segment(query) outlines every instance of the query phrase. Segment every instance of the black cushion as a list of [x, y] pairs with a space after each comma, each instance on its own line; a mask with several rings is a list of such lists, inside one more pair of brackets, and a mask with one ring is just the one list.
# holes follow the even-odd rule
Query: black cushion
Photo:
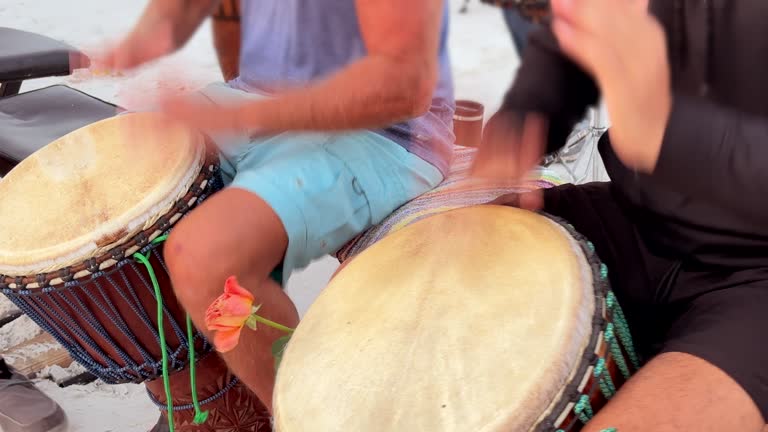
[[73, 69], [88, 66], [87, 57], [78, 50], [69, 45], [48, 37], [33, 33], [4, 27], [0, 27], [0, 82], [17, 81], [28, 79], [54, 76], [69, 75]]
[[64, 85], [52, 86], [0, 99], [0, 175], [7, 173], [8, 169], [34, 152], [55, 140], [73, 131], [91, 123], [113, 116], [118, 112], [116, 106]]

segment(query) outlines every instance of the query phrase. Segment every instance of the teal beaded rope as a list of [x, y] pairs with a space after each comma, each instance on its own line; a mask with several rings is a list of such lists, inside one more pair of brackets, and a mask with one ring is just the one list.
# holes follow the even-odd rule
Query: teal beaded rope
[[[608, 315], [608, 321], [603, 336], [603, 340], [607, 345], [613, 359], [624, 378], [628, 380], [631, 374], [627, 358], [635, 370], [639, 369], [640, 362], [635, 349], [628, 323], [616, 297], [612, 291], [607, 290], [604, 299]], [[607, 367], [606, 359], [601, 357], [597, 361], [593, 371], [593, 375], [598, 384], [600, 391], [607, 400], [612, 399], [618, 391]], [[573, 412], [582, 423], [586, 424], [593, 418], [595, 414], [588, 395], [582, 394], [573, 408]], [[564, 223], [568, 230], [577, 237], [581, 237], [590, 255], [594, 255], [596, 251], [594, 244], [580, 236], [572, 224]], [[608, 268], [604, 263], [600, 263], [597, 274], [603, 284], [608, 282]], [[619, 432], [616, 427], [602, 429], [601, 432]], [[554, 432], [567, 432], [563, 429], [559, 428]], [[623, 352], [626, 352], [626, 359]]]
[[594, 370], [594, 376], [598, 381], [601, 391], [606, 399], [609, 400], [616, 394], [617, 390], [615, 386], [608, 370], [606, 366], [606, 362], [604, 358], [600, 358], [597, 363]]
[[[626, 318], [613, 292], [609, 290], [605, 297], [606, 307], [610, 315], [610, 322], [606, 327], [604, 339], [617, 366], [625, 379], [629, 379], [631, 374], [625, 358], [621, 349], [623, 347], [631, 364], [635, 369], [639, 369], [640, 365], [639, 359], [634, 348], [634, 345]], [[609, 401], [618, 391], [607, 368], [605, 358], [599, 358], [595, 366], [593, 374], [598, 383], [601, 393]], [[595, 416], [588, 395], [582, 395], [573, 408], [575, 414], [582, 423], [586, 424]], [[608, 280], [608, 267], [602, 262], [599, 271], [600, 277], [604, 282]], [[591, 253], [595, 253], [594, 243], [587, 241], [587, 247]], [[607, 428], [600, 432], [618, 432], [618, 428]], [[565, 432], [562, 428], [555, 432]], [[569, 223], [568, 228], [575, 229]]]

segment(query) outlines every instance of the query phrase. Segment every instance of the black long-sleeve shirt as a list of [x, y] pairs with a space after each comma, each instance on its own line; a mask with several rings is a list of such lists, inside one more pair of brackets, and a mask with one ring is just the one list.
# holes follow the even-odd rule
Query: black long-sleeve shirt
[[[658, 254], [705, 265], [736, 268], [768, 265], [768, 0], [651, 0], [651, 10], [667, 31], [673, 90], [673, 106], [657, 166], [652, 175], [637, 174], [619, 161], [609, 146], [610, 131], [600, 144], [601, 153], [617, 194], [651, 249]], [[598, 91], [593, 80], [560, 52], [550, 28], [544, 27], [533, 33], [516, 80], [505, 98], [501, 111], [520, 113], [535, 111], [550, 117], [549, 152], [561, 148], [571, 128], [583, 115], [587, 106], [597, 102]]]

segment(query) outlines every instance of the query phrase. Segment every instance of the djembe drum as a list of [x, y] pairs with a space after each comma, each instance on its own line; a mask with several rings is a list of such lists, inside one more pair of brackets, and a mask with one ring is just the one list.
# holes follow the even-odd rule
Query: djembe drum
[[[217, 155], [209, 150], [204, 136], [154, 114], [127, 114], [98, 122], [66, 135], [30, 156], [0, 181], [0, 288], [16, 305], [67, 349], [73, 358], [106, 383], [146, 383], [149, 395], [179, 431], [270, 431], [269, 416], [258, 398], [237, 381], [200, 333], [194, 329], [173, 294], [161, 248], [163, 239], [178, 220], [220, 187]], [[162, 377], [167, 378], [170, 393], [166, 393]]]
[[275, 431], [466, 432], [576, 431], [582, 428], [639, 366], [627, 324], [608, 283], [607, 270], [596, 258], [592, 245], [562, 221], [528, 211], [498, 206], [474, 206], [430, 216], [392, 233], [355, 257], [339, 272], [309, 310], [289, 342], [279, 368], [273, 404]]

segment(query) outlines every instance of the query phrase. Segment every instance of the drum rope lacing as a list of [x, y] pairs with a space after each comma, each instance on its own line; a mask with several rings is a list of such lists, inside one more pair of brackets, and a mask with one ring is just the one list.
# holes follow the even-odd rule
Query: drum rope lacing
[[[134, 258], [145, 266], [150, 277], [157, 301], [157, 323], [162, 355], [162, 375], [167, 404], [167, 415], [170, 432], [174, 432], [174, 408], [171, 394], [166, 342], [163, 322], [164, 314], [164, 310], [161, 289], [152, 265], [149, 260], [151, 249], [144, 255], [139, 252], [134, 253]], [[195, 351], [194, 346], [194, 331], [190, 315], [186, 314], [187, 339], [188, 345], [191, 392], [193, 401], [191, 406], [195, 409], [194, 423], [199, 425], [205, 422], [208, 417], [208, 412], [201, 410], [197, 392], [196, 377]], [[163, 242], [168, 238], [167, 233], [153, 240], [151, 244], [156, 245]], [[231, 386], [231, 382], [229, 388], [225, 387], [220, 393], [222, 396]], [[208, 399], [216, 400], [218, 394]]]
[[[79, 297], [73, 296], [74, 300], [63, 294], [63, 290], [48, 286], [39, 290], [25, 289], [13, 291], [5, 287], [2, 291], [28, 316], [48, 315], [63, 324], [71, 334], [62, 333], [45, 320], [35, 320], [43, 330], [52, 335], [61, 345], [68, 346], [72, 358], [82, 364], [90, 371], [107, 382], [114, 383], [147, 379], [153, 376], [159, 367], [162, 371], [163, 381], [168, 402], [166, 407], [150, 394], [151, 401], [168, 411], [169, 422], [173, 420], [173, 412], [195, 409], [195, 423], [200, 424], [206, 421], [207, 415], [200, 407], [220, 398], [239, 382], [236, 377], [221, 390], [203, 401], [199, 401], [196, 388], [195, 355], [194, 347], [196, 338], [190, 317], [186, 316], [186, 331], [182, 330], [174, 319], [170, 319], [171, 325], [181, 344], [177, 349], [169, 353], [163, 323], [165, 314], [170, 317], [170, 313], [163, 301], [159, 283], [150, 259], [152, 250], [169, 237], [165, 234], [155, 239], [133, 255], [135, 262], [125, 260], [119, 261], [111, 271], [95, 270], [89, 275], [104, 303], [95, 296], [89, 298], [100, 310], [113, 312], [110, 317], [119, 331], [132, 342], [144, 361], [140, 366], [109, 335], [103, 325], [87, 313], [87, 307]], [[152, 290], [157, 302], [157, 334], [155, 338], [161, 347], [162, 359], [159, 366], [133, 334], [98, 280], [103, 278], [113, 286], [114, 290], [129, 306], [143, 324], [149, 328], [153, 326], [146, 312], [137, 306], [140, 302], [136, 292], [130, 289], [123, 291], [113, 278], [116, 272], [128, 287], [127, 275], [121, 270], [126, 266], [136, 270], [136, 262], [146, 268], [149, 280], [140, 272], [136, 272], [144, 286]], [[173, 406], [169, 386], [170, 369], [178, 370], [184, 367], [178, 356], [186, 349], [190, 363], [190, 379], [193, 403], [179, 406]], [[126, 366], [121, 366], [106, 353], [81, 326], [66, 313], [62, 303], [74, 311], [104, 339]], [[82, 347], [75, 343], [72, 337], [78, 338], [106, 362], [106, 367], [100, 364]], [[80, 281], [67, 280], [61, 288], [68, 289], [84, 289]], [[36, 299], [35, 292], [48, 295], [51, 304]], [[16, 296], [25, 296], [29, 302], [14, 301]], [[158, 257], [161, 266], [165, 267], [164, 261]]]
[[[640, 364], [624, 313], [617, 300], [613, 291], [608, 291], [605, 298], [605, 304], [611, 315], [612, 322], [608, 323], [603, 337], [609, 348], [611, 355], [624, 378], [629, 380], [631, 373], [623, 355], [622, 347], [636, 370], [640, 368]], [[616, 393], [617, 389], [606, 366], [606, 359], [601, 357], [597, 361], [592, 375], [598, 380], [598, 385], [606, 400], [610, 400]], [[578, 418], [582, 423], [586, 424], [594, 417], [595, 413], [591, 405], [589, 395], [583, 394], [579, 398], [573, 409]], [[608, 270], [606, 264], [600, 263], [600, 278], [604, 281], [608, 279]], [[619, 432], [615, 427], [601, 430], [601, 432]], [[587, 243], [589, 250], [594, 253], [594, 245], [590, 242]], [[561, 428], [555, 432], [564, 432]]]
[[[609, 354], [624, 379], [629, 379], [631, 375], [630, 366], [635, 370], [640, 369], [640, 359], [636, 352], [626, 317], [614, 293], [608, 286], [608, 267], [597, 258], [594, 244], [586, 239], [570, 224], [550, 215], [545, 215], [562, 225], [575, 239], [581, 243], [588, 260], [592, 262], [594, 276], [599, 279], [601, 284], [605, 286], [604, 306], [608, 321], [601, 339], [607, 344]], [[599, 390], [607, 400], [611, 400], [618, 390], [607, 367], [607, 357], [600, 356], [596, 361], [592, 374], [597, 383]], [[581, 394], [572, 406], [572, 411], [582, 424], [587, 424], [596, 414], [591, 404], [589, 395]], [[618, 432], [618, 428], [606, 428], [600, 432]], [[559, 428], [554, 432], [565, 432], [571, 428]]]

